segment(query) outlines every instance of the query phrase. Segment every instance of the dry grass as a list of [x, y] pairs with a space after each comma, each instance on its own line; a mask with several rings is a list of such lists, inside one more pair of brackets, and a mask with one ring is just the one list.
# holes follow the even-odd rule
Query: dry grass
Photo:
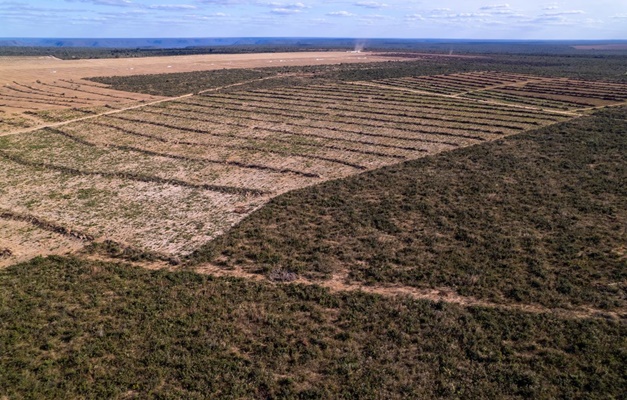
[[0, 109], [16, 118], [26, 115], [34, 119], [40, 124], [65, 121], [109, 111], [118, 108], [123, 108], [159, 99], [159, 97], [134, 93], [130, 93], [109, 89], [105, 86], [79, 79], [46, 79], [34, 76], [31, 80], [13, 81], [0, 87]]
[[[110, 240], [149, 251], [178, 255], [187, 254], [218, 235], [275, 196], [292, 190], [444, 151], [491, 140], [565, 119], [562, 115], [505, 106], [494, 107], [495, 113], [487, 113], [491, 107], [466, 99], [391, 93], [381, 88], [338, 84], [323, 86], [211, 93], [148, 106], [43, 130], [3, 137], [0, 141], [0, 161], [14, 172], [4, 177], [2, 198], [11, 209], [54, 221], [69, 228], [88, 232], [99, 240]], [[62, 85], [76, 88], [75, 83], [65, 80]]]
[[4, 170], [11, 172], [0, 177], [1, 194], [5, 207], [16, 212], [33, 215], [69, 228], [84, 231], [98, 238], [113, 238], [117, 241], [139, 248], [166, 253], [183, 253], [188, 252], [220, 233], [242, 218], [243, 214], [236, 212], [236, 207], [243, 206], [253, 209], [262, 203], [261, 197], [221, 193], [213, 191], [162, 183], [157, 183], [92, 175], [71, 174], [44, 168], [25, 166], [0, 158], [0, 164]]

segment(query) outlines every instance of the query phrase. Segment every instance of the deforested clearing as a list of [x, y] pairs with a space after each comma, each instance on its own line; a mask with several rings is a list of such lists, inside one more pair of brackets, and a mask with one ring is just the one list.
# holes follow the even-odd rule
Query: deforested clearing
[[[107, 85], [84, 79], [90, 77], [109, 76], [150, 75], [168, 73], [206, 71], [229, 69], [252, 69], [262, 67], [283, 66], [318, 65], [342, 63], [362, 63], [370, 61], [364, 55], [341, 52], [304, 52], [292, 53], [205, 55], [162, 57], [149, 57], [133, 59], [62, 60], [52, 57], [0, 57], [0, 110], [3, 114], [0, 120], [0, 133], [14, 130], [18, 128], [29, 128], [48, 123], [65, 121], [161, 99], [164, 96], [158, 96], [111, 89]], [[387, 59], [383, 56], [372, 56], [371, 60], [381, 61]], [[266, 75], [251, 72], [253, 77]]]
[[[13, 238], [3, 246], [5, 264], [40, 254], [66, 254], [87, 245], [91, 252], [108, 248], [109, 256], [122, 250], [160, 260], [197, 262], [207, 258], [205, 253], [242, 221], [276, 197], [289, 192], [439, 154], [495, 141], [578, 119], [604, 107], [624, 104], [627, 99], [627, 83], [620, 80], [586, 80], [539, 69], [537, 75], [484, 59], [443, 60], [436, 57], [417, 61], [373, 62], [394, 57], [384, 53], [360, 57], [344, 53], [298, 53], [289, 58], [293, 65], [261, 68], [280, 55], [239, 55], [194, 58], [198, 63], [190, 65], [191, 58], [164, 58], [132, 60], [121, 73], [116, 60], [74, 61], [65, 64], [59, 60], [38, 59], [30, 73], [55, 65], [56, 80], [16, 81], [30, 70], [17, 71], [18, 59], [2, 67], [14, 74], [0, 93], [9, 105], [2, 115], [7, 130], [0, 138], [0, 195], [6, 232]], [[309, 271], [293, 259], [288, 262], [279, 256], [270, 256], [271, 263], [256, 261], [252, 268], [241, 263], [247, 258], [265, 259], [251, 251], [228, 261], [213, 254], [208, 259], [252, 272], [290, 276], [295, 268], [310, 278], [328, 276], [335, 261]], [[369, 281], [368, 273], [343, 266], [337, 272], [348, 280]], [[177, 66], [173, 71], [205, 69], [209, 71], [147, 75], [170, 63]], [[8, 109], [28, 100], [31, 108], [20, 115], [11, 115]], [[420, 287], [411, 277], [382, 279]], [[104, 72], [120, 72], [120, 77], [86, 78]], [[249, 245], [242, 243], [225, 251], [232, 255]], [[211, 72], [223, 64], [232, 68]], [[21, 229], [24, 224], [32, 226], [32, 231]]]
[[[451, 82], [463, 92], [428, 93], [431, 87], [395, 86], [393, 81], [330, 82], [296, 86], [230, 88], [150, 103], [115, 112], [111, 111], [0, 138], [0, 161], [8, 173], [2, 177], [3, 203], [12, 210], [51, 220], [69, 229], [87, 232], [98, 240], [111, 240], [144, 250], [183, 257], [228, 229], [275, 196], [288, 191], [394, 164], [497, 139], [567, 120], [578, 115], [553, 109], [472, 98], [465, 95], [504, 85], [551, 81], [546, 78], [491, 72], [472, 73], [426, 77], [434, 82]], [[605, 85], [620, 96], [622, 86]], [[73, 87], [71, 81], [52, 87]], [[582, 90], [582, 96], [591, 96], [587, 90]], [[553, 79], [557, 86], [564, 80]]]

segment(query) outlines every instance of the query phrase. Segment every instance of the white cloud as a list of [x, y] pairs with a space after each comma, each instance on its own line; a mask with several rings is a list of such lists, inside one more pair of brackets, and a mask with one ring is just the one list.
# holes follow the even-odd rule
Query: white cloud
[[128, 7], [133, 6], [133, 3], [129, 0], [64, 0], [67, 2], [73, 2], [90, 3], [96, 5], [114, 6], [121, 7]]
[[143, 10], [128, 10], [130, 11], [118, 12], [99, 12], [96, 14], [101, 15], [115, 20], [122, 19], [136, 19], [142, 15], [147, 13], [147, 11]]
[[375, 2], [373, 1], [361, 1], [363, 2], [358, 2], [354, 4], [356, 6], [366, 8], [374, 9], [378, 9], [388, 7], [388, 4]]
[[480, 11], [491, 14], [492, 15], [503, 15], [507, 16], [509, 15], [516, 14], [516, 13], [511, 7], [509, 4], [496, 4], [494, 5], [488, 5], [480, 7]]
[[[256, 35], [260, 32], [278, 36], [305, 36], [315, 31], [324, 35], [346, 37], [357, 34], [379, 36], [416, 37], [442, 37], [548, 39], [584, 38], [589, 39], [624, 39], [627, 16], [627, 0], [602, 0], [594, 3], [589, 0], [544, 0], [540, 1], [520, 0], [465, 0], [429, 2], [420, 0], [146, 0], [0, 0], [0, 36], [24, 36], [37, 34], [41, 36], [70, 35], [89, 37], [94, 35], [127, 36], [174, 36], [182, 35], [217, 36], [226, 35], [245, 36]], [[80, 30], [65, 29], [65, 22], [86, 26]], [[313, 26], [324, 26], [325, 30], [311, 31]], [[167, 21], [176, 22], [176, 27], [168, 27]], [[374, 29], [357, 28], [366, 24]], [[90, 20], [94, 26], [89, 28]]]
[[566, 11], [563, 11], [547, 12], [541, 15], [544, 16], [558, 16], [571, 15], [584, 14], [586, 13], [582, 10], [570, 10]]
[[425, 19], [422, 15], [418, 14], [410, 14], [412, 15], [407, 15], [405, 16], [405, 20], [410, 21], [424, 21]]
[[346, 11], [336, 11], [334, 12], [330, 12], [325, 15], [339, 17], [351, 17], [356, 15]]
[[487, 5], [480, 7], [480, 10], [496, 10], [509, 9], [511, 8], [509, 4], [505, 3], [506, 4], [501, 4]]
[[555, 25], [562, 26], [574, 25], [575, 21], [571, 20], [566, 17], [562, 15], [541, 15], [535, 18], [525, 19], [520, 22], [527, 24]]
[[187, 4], [175, 5], [170, 4], [166, 5], [152, 5], [148, 6], [149, 9], [162, 10], [192, 10], [197, 9], [197, 7], [193, 5], [185, 5]]
[[282, 15], [287, 15], [300, 13], [302, 11], [298, 9], [286, 8], [275, 8], [271, 10], [272, 15], [273, 14]]
[[294, 3], [288, 3], [288, 4], [276, 2], [268, 2], [266, 3], [258, 3], [261, 5], [270, 7], [274, 8], [289, 9], [303, 9], [308, 7], [304, 4], [300, 2]]
[[239, 0], [197, 0], [197, 2], [204, 4], [223, 5], [221, 6], [227, 5], [231, 5], [238, 4], [247, 3], [247, 1]]
[[183, 18], [188, 19], [202, 21], [207, 21], [219, 19], [222, 20], [228, 17], [230, 17], [230, 15], [225, 13], [219, 12], [215, 13], [207, 14], [204, 15], [194, 14], [188, 14], [183, 16]]
[[446, 13], [443, 12], [439, 13], [435, 13], [427, 17], [429, 18], [438, 19], [461, 20], [465, 20], [479, 18], [489, 17], [491, 14], [483, 13]]

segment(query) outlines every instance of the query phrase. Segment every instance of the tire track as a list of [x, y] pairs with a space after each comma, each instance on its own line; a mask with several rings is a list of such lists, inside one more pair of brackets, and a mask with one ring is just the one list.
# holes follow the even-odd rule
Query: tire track
[[[460, 295], [450, 288], [417, 288], [409, 286], [395, 286], [369, 285], [349, 281], [346, 274], [343, 275], [333, 275], [330, 279], [323, 281], [314, 281], [302, 278], [298, 278], [289, 282], [274, 282], [274, 284], [287, 285], [292, 284], [310, 285], [323, 287], [334, 293], [351, 292], [360, 292], [387, 297], [408, 297], [418, 300], [447, 303], [465, 307], [478, 307], [536, 314], [549, 314], [565, 319], [596, 319], [627, 320], [627, 312], [612, 311], [590, 308], [569, 309], [551, 308], [536, 304], [496, 303]], [[267, 282], [273, 282], [262, 275], [245, 271], [242, 267], [236, 267], [228, 270], [211, 264], [204, 264], [190, 268], [196, 273], [217, 276], [225, 276]], [[153, 269], [165, 267], [137, 264], [140, 266]]]

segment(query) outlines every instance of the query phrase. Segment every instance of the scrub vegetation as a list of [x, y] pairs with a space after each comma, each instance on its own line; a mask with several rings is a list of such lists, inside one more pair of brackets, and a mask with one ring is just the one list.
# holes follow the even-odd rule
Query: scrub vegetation
[[625, 309], [627, 198], [624, 182], [627, 163], [626, 108], [601, 111], [594, 115], [496, 141], [440, 154], [288, 193], [275, 199], [223, 236], [194, 254], [195, 261], [208, 260], [221, 263], [225, 268], [244, 265], [251, 271], [269, 273], [278, 267], [316, 279], [326, 279], [335, 274], [345, 274], [349, 279], [371, 284], [399, 284], [420, 287], [450, 287], [460, 294], [504, 302], [536, 303], [551, 307], [589, 306], [606, 309]]
[[625, 385], [625, 324], [601, 319], [567, 319], [550, 316], [483, 308], [469, 308], [408, 298], [391, 298], [354, 292], [336, 294], [312, 285], [278, 285], [231, 278], [215, 278], [188, 272], [150, 271], [121, 264], [109, 264], [69, 258], [53, 257], [35, 260], [0, 271], [0, 396], [11, 398], [55, 397], [134, 398], [150, 397], [167, 398], [390, 398], [621, 398]]

